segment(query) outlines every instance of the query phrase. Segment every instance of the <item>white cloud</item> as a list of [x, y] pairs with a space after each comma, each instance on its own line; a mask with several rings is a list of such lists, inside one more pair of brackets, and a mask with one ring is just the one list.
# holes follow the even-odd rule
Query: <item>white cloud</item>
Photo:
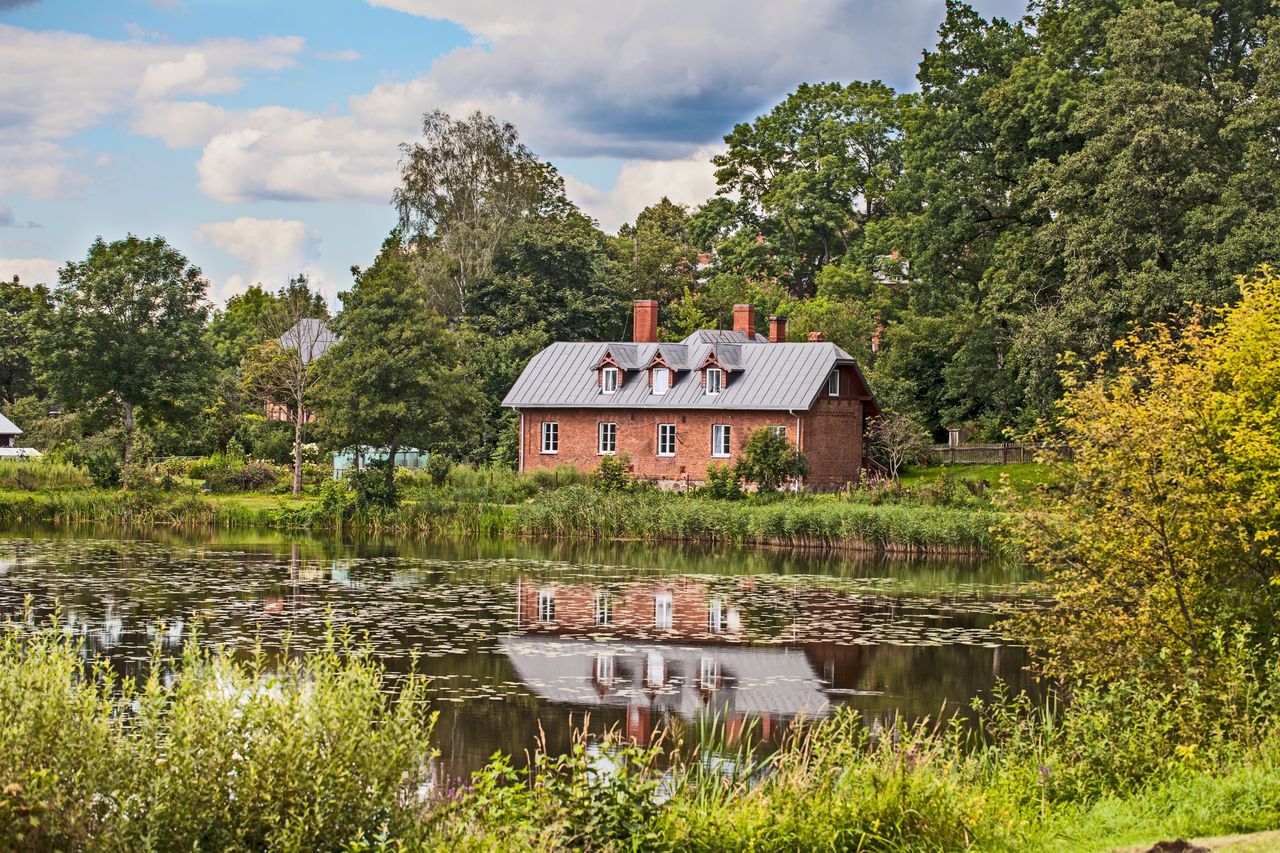
[[625, 223], [632, 222], [641, 210], [664, 196], [675, 202], [692, 206], [702, 202], [715, 193], [716, 183], [710, 160], [712, 155], [722, 150], [724, 146], [707, 146], [682, 159], [665, 161], [630, 161], [623, 166], [613, 187], [603, 190], [566, 177], [566, 189], [570, 197], [587, 213], [595, 218], [606, 231], [612, 232]]
[[0, 281], [11, 281], [16, 274], [24, 284], [31, 285], [39, 283], [52, 285], [56, 284], [58, 278], [57, 271], [62, 266], [60, 262], [45, 258], [0, 258]]
[[[413, 15], [456, 22], [474, 35], [474, 42], [437, 58], [428, 74], [409, 81], [384, 83], [348, 99], [344, 115], [261, 109], [230, 112], [202, 103], [163, 103], [141, 109], [133, 128], [161, 136], [170, 146], [202, 145], [198, 168], [202, 190], [223, 202], [275, 199], [385, 202], [396, 183], [397, 145], [417, 136], [421, 114], [439, 107], [456, 115], [479, 109], [515, 123], [530, 146], [544, 157], [605, 157], [630, 161], [620, 184], [607, 194], [576, 186], [583, 202], [605, 222], [627, 217], [641, 190], [661, 178], [707, 185], [703, 165], [690, 162], [738, 122], [761, 112], [802, 81], [877, 77], [910, 86], [920, 48], [931, 43], [943, 7], [934, 0], [810, 0], [800, 14], [793, 5], [753, 0], [657, 0], [644, 4], [600, 4], [592, 0], [533, 0], [519, 5], [500, 0], [368, 0]], [[1015, 0], [986, 0], [1018, 11]]]
[[0, 75], [0, 193], [21, 193], [40, 198], [72, 194], [87, 180], [77, 171], [76, 154], [65, 146], [66, 139], [137, 107], [140, 102], [178, 95], [214, 95], [235, 89], [244, 73], [255, 70], [276, 70], [292, 64], [304, 45], [301, 38], [211, 39], [192, 45], [160, 44], [136, 40], [110, 40], [62, 31], [36, 31], [0, 24], [0, 54], [3, 58], [3, 71]]
[[353, 49], [345, 49], [331, 52], [318, 52], [314, 55], [320, 60], [342, 62], [356, 61], [361, 58], [361, 54], [357, 51]]
[[241, 217], [234, 220], [203, 224], [196, 229], [197, 241], [210, 244], [240, 262], [241, 270], [212, 288], [211, 296], [220, 301], [245, 289], [253, 283], [260, 283], [268, 289], [275, 289], [285, 284], [290, 277], [302, 273], [331, 287], [333, 279], [316, 266], [319, 250], [320, 237], [317, 231], [298, 220]]

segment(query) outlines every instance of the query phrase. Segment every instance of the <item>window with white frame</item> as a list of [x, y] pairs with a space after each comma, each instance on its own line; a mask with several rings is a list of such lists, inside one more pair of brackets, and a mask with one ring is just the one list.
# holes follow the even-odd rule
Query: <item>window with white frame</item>
[[554, 620], [555, 616], [555, 591], [549, 588], [540, 590], [538, 594], [538, 622], [550, 622]]
[[646, 686], [653, 687], [661, 687], [665, 685], [666, 679], [666, 660], [660, 652], [651, 651], [646, 654], [645, 675]]
[[786, 439], [786, 427], [782, 425], [770, 425], [768, 428], [774, 435]]
[[612, 594], [606, 591], [600, 591], [596, 593], [595, 602], [595, 626], [609, 626], [613, 624], [614, 603]]
[[671, 382], [671, 373], [669, 369], [664, 367], [655, 367], [652, 373], [652, 383], [651, 392], [655, 395], [665, 395], [670, 388]]
[[719, 667], [717, 658], [714, 656], [702, 656], [700, 659], [699, 676], [699, 683], [702, 690], [713, 690], [717, 689], [719, 680]]
[[676, 452], [676, 424], [657, 424], [657, 455], [667, 457], [675, 456]]
[[542, 422], [541, 427], [541, 452], [545, 454], [554, 454], [558, 453], [558, 422]]
[[615, 666], [614, 655], [609, 653], [598, 653], [595, 658], [594, 671], [595, 669], [595, 679], [597, 683], [603, 686], [611, 686], [615, 680]]
[[717, 457], [729, 457], [731, 454], [731, 426], [724, 424], [717, 424], [712, 426], [712, 456]]
[[601, 389], [604, 394], [613, 394], [618, 390], [619, 384], [619, 372], [618, 368], [612, 367], [604, 367], [601, 372]]
[[602, 455], [607, 455], [616, 453], [617, 438], [617, 424], [612, 422], [601, 422], [598, 426], [598, 453]]
[[709, 603], [708, 610], [708, 628], [711, 633], [721, 633], [724, 629], [724, 603], [722, 599], [718, 598], [712, 598]]
[[707, 368], [705, 372], [705, 393], [708, 395], [716, 395], [722, 392], [723, 384], [723, 371], [719, 368]]
[[827, 392], [829, 396], [836, 397], [840, 395], [840, 374], [838, 368], [829, 374], [827, 386]]
[[671, 630], [673, 623], [673, 598], [670, 592], [654, 594], [654, 626], [660, 630]]

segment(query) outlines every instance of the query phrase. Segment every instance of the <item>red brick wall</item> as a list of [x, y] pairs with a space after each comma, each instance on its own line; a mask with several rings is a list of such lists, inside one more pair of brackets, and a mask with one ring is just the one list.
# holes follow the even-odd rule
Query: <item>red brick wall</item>
[[[702, 483], [709, 462], [733, 462], [750, 432], [770, 425], [784, 426], [788, 440], [796, 441], [796, 418], [786, 412], [574, 409], [524, 410], [523, 463], [524, 470], [571, 465], [588, 472], [598, 465], [598, 423], [617, 422], [617, 452], [630, 454], [634, 474], [639, 478]], [[861, 437], [862, 403], [855, 398], [852, 376], [842, 384], [840, 398], [827, 398], [825, 389], [811, 412], [801, 415], [801, 443], [811, 465], [808, 482], [818, 485], [838, 485], [858, 479], [862, 452]], [[731, 425], [731, 455], [728, 459], [711, 456], [712, 424]], [[656, 456], [658, 423], [676, 424], [676, 454], [673, 458]], [[541, 425], [545, 420], [559, 423], [559, 448], [556, 454], [541, 453]]]

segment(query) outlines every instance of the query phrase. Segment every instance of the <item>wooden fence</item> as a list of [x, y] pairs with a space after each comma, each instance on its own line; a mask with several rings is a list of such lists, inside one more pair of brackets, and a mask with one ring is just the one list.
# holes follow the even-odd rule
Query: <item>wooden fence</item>
[[1046, 452], [1052, 453], [1061, 459], [1071, 459], [1073, 455], [1071, 448], [1065, 445], [1058, 446], [1008, 443], [962, 443], [955, 445], [935, 445], [928, 451], [928, 460], [930, 464], [1011, 464], [1035, 461], [1038, 454]]

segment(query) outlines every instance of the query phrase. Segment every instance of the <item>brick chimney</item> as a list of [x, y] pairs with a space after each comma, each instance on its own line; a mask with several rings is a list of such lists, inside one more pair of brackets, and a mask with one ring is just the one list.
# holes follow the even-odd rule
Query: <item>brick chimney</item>
[[812, 331], [808, 333], [808, 342], [822, 342], [824, 338], [823, 332], [819, 331]]
[[785, 317], [777, 316], [769, 316], [769, 339], [771, 343], [779, 343], [786, 342], [787, 338], [787, 321]]
[[658, 304], [656, 300], [635, 300], [633, 306], [633, 340], [637, 343], [653, 343], [657, 341]]
[[754, 338], [755, 330], [755, 318], [754, 307], [749, 304], [736, 304], [734, 307], [734, 320], [733, 331], [745, 334], [750, 338]]

